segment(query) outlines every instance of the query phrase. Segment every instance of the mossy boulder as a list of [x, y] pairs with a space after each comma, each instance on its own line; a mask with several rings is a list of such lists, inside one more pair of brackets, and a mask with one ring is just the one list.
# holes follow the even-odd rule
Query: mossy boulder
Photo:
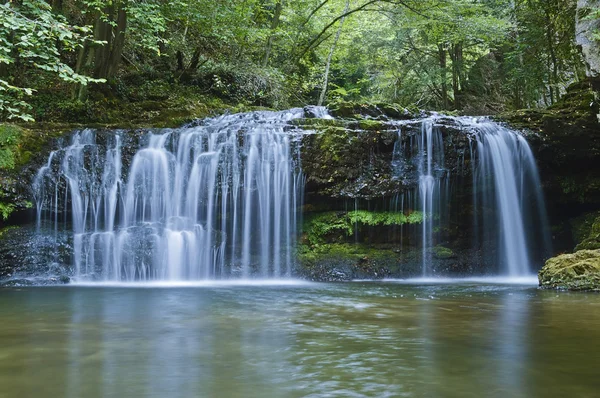
[[398, 120], [404, 120], [413, 119], [423, 115], [422, 111], [416, 108], [405, 108], [398, 104], [380, 103], [376, 104], [349, 102], [343, 101], [329, 104], [328, 108], [331, 115], [341, 118], [359, 119], [363, 118], [385, 120], [391, 119]]
[[379, 279], [395, 275], [403, 270], [409, 274], [414, 274], [414, 270], [410, 270], [408, 265], [401, 266], [401, 257], [398, 252], [388, 248], [384, 249], [360, 244], [336, 243], [329, 243], [312, 246], [300, 245], [298, 257], [301, 265], [296, 270], [297, 276], [316, 281], [346, 281], [356, 279]]
[[540, 286], [543, 288], [553, 288], [571, 290], [585, 290], [600, 291], [600, 250], [581, 250], [573, 254], [565, 254], [549, 259], [538, 275]]
[[446, 247], [440, 246], [438, 245], [431, 249], [431, 252], [435, 258], [443, 260], [445, 259], [449, 259], [456, 258], [454, 251]]
[[600, 249], [600, 216], [595, 219], [589, 231], [587, 238], [577, 245], [575, 249], [576, 251], [583, 250], [593, 250]]

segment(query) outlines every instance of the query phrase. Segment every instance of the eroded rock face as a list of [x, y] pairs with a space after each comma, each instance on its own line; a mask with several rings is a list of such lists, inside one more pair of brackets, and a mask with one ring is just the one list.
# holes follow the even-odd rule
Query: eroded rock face
[[538, 275], [541, 288], [552, 288], [574, 290], [587, 290], [600, 291], [600, 250], [581, 250], [573, 254], [565, 254], [549, 259]]
[[600, 41], [594, 39], [593, 35], [600, 32], [600, 19], [596, 18], [590, 18], [590, 13], [600, 7], [600, 0], [578, 0], [577, 5], [576, 36], [576, 43], [581, 47], [583, 55], [585, 59], [587, 68], [587, 73], [589, 77], [596, 77], [600, 76]]
[[[301, 150], [303, 170], [307, 178], [306, 194], [309, 203], [315, 198], [372, 200], [390, 197], [417, 187], [419, 176], [413, 160], [414, 154], [410, 151], [422, 129], [423, 119], [414, 119], [400, 123], [394, 121], [367, 119], [346, 119], [329, 120], [315, 119], [300, 119], [295, 123], [308, 130], [313, 130], [317, 133], [304, 136]], [[445, 154], [444, 167], [452, 176], [470, 176], [471, 169], [468, 163], [470, 159], [470, 137], [454, 118], [439, 116], [433, 125], [441, 132]], [[394, 158], [400, 156], [405, 157], [401, 172], [394, 170]]]

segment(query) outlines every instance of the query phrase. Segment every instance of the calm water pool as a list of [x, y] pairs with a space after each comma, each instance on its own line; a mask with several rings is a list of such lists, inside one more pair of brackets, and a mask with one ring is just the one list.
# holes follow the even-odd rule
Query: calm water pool
[[474, 281], [447, 284], [430, 282], [406, 283], [389, 281], [336, 284], [205, 285], [201, 286], [100, 287], [78, 286], [0, 289], [0, 397], [567, 397], [600, 397], [600, 294], [543, 292], [528, 284], [514, 285]]

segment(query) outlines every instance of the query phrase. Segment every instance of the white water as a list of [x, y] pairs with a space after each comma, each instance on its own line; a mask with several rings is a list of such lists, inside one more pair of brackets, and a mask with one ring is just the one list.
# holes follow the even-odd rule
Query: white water
[[[410, 140], [408, 150], [400, 144], [395, 145], [394, 164], [397, 173], [404, 173], [410, 160], [406, 158], [406, 153], [410, 155], [418, 174], [418, 191], [412, 197], [415, 202], [414, 207], [423, 212], [422, 235], [422, 277], [432, 277], [432, 250], [438, 243], [435, 231], [440, 229], [449, 215], [444, 207], [450, 199], [450, 170], [445, 167], [444, 138], [440, 128], [441, 118], [453, 123], [467, 134], [473, 142], [470, 149], [473, 197], [473, 245], [478, 246], [485, 237], [495, 237], [497, 256], [495, 262], [500, 265], [500, 274], [512, 277], [527, 277], [533, 269], [528, 248], [534, 240], [542, 240], [541, 246], [548, 250], [549, 242], [544, 201], [535, 160], [526, 140], [518, 133], [486, 119], [479, 120], [468, 117], [433, 116], [422, 121], [420, 133]], [[538, 238], [532, 236], [534, 230], [538, 231]], [[531, 225], [536, 219], [539, 225]], [[409, 202], [412, 194], [407, 193]], [[404, 194], [400, 200], [404, 204]], [[402, 142], [400, 133], [398, 143]], [[486, 214], [482, 218], [477, 214]]]
[[419, 163], [418, 167], [419, 179], [420, 208], [423, 213], [422, 232], [422, 272], [424, 277], [431, 273], [430, 267], [432, 262], [432, 256], [431, 249], [434, 245], [433, 231], [436, 224], [434, 213], [441, 214], [441, 186], [446, 180], [446, 171], [444, 168], [444, 155], [443, 140], [441, 132], [434, 127], [434, 120], [428, 119], [423, 121], [420, 137], [418, 137], [418, 155]]
[[397, 279], [384, 279], [383, 282], [403, 284], [413, 285], [433, 284], [459, 284], [463, 283], [468, 284], [470, 283], [483, 284], [514, 285], [539, 286], [539, 281], [537, 275], [523, 275], [525, 276], [513, 277], [500, 276], [480, 277], [454, 278], [441, 278], [429, 277], [419, 278]]
[[[132, 148], [130, 133], [82, 131], [74, 135], [70, 144], [51, 154], [46, 165], [40, 169], [34, 183], [37, 205], [38, 227], [51, 225], [56, 236], [61, 228], [72, 232], [75, 276], [77, 281], [93, 280], [107, 283], [140, 281], [183, 282], [234, 278], [281, 278], [291, 276], [304, 188], [298, 142], [303, 132], [287, 123], [308, 113], [315, 117], [330, 118], [323, 107], [279, 112], [258, 112], [208, 119], [198, 126], [148, 133], [143, 146]], [[474, 247], [491, 235], [496, 241], [494, 250], [500, 274], [513, 278], [529, 276], [532, 268], [528, 247], [533, 238], [532, 220], [542, 221], [537, 229], [545, 236], [545, 211], [535, 161], [527, 143], [518, 133], [486, 120], [443, 117], [458, 126], [471, 140], [469, 151], [472, 171]], [[403, 178], [414, 171], [418, 176], [417, 189], [397, 197], [396, 209], [419, 209], [424, 215], [420, 228], [422, 251], [422, 277], [434, 276], [433, 249], [440, 243], [439, 231], [448, 225], [452, 178], [445, 161], [446, 140], [437, 115], [420, 121], [422, 128], [403, 144], [400, 130], [392, 165], [398, 176]]]
[[[280, 278], [291, 274], [304, 181], [295, 142], [302, 135], [299, 130], [290, 131], [288, 121], [304, 116], [302, 108], [283, 112], [259, 112], [208, 119], [200, 126], [148, 133], [147, 144], [136, 152], [127, 170], [123, 165], [124, 139], [118, 132], [110, 138], [104, 154], [97, 143], [97, 132], [86, 130], [75, 134], [70, 145], [52, 154], [47, 165], [39, 171], [35, 183], [39, 226], [44, 219], [56, 228], [70, 226], [73, 236], [75, 278], [109, 281], [191, 281], [232, 277]], [[326, 113], [317, 108], [312, 110], [325, 118]], [[57, 220], [61, 212], [72, 216]], [[51, 217], [44, 217], [44, 208]]]
[[97, 282], [81, 281], [76, 281], [64, 286], [89, 287], [135, 288], [218, 288], [241, 287], [300, 287], [315, 286], [316, 283], [302, 280], [290, 279], [229, 279], [227, 280], [213, 280], [191, 281], [138, 281], [126, 282], [104, 281]]

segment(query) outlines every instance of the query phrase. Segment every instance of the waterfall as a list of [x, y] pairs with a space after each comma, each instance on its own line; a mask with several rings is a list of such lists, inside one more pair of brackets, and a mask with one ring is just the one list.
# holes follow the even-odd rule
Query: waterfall
[[[235, 277], [283, 277], [291, 274], [304, 182], [299, 155], [299, 141], [302, 131], [290, 126], [289, 121], [304, 116], [304, 109], [294, 109], [286, 112], [256, 112], [208, 119], [194, 126], [179, 129], [148, 132], [140, 149], [126, 162], [125, 152], [131, 152], [133, 143], [124, 144], [124, 133], [101, 134], [89, 129], [74, 134], [70, 144], [52, 153], [46, 165], [39, 170], [34, 183], [39, 228], [42, 223], [50, 223], [55, 229], [64, 228], [73, 232], [74, 271], [75, 277], [114, 281], [153, 280], [192, 280]], [[329, 117], [322, 109], [310, 110], [322, 117]]]
[[[464, 184], [461, 180], [451, 178], [451, 170], [445, 166], [445, 141], [441, 126], [450, 125], [469, 137], [470, 145], [460, 154], [462, 161], [456, 173], [464, 174], [467, 169], [464, 164], [466, 155], [470, 156], [472, 179], [472, 203], [463, 205], [471, 205], [473, 209], [472, 224], [473, 246], [485, 252], [488, 246], [480, 246], [482, 241], [494, 240], [493, 248], [498, 253], [493, 260], [499, 267], [499, 272], [509, 276], [528, 276], [532, 271], [529, 246], [539, 247], [547, 254], [550, 249], [546, 211], [535, 159], [526, 140], [518, 133], [486, 119], [477, 120], [469, 117], [452, 117], [435, 115], [417, 122], [421, 129], [404, 140], [402, 130], [406, 125], [414, 125], [416, 121], [400, 122], [399, 136], [394, 149], [392, 168], [398, 178], [405, 178], [413, 169], [416, 174], [417, 187], [412, 195], [413, 199], [412, 207], [421, 210], [424, 218], [421, 226], [422, 276], [432, 276], [433, 251], [439, 243], [436, 231], [449, 225], [451, 194], [451, 184]], [[534, 229], [539, 231], [536, 235]]]
[[[182, 128], [142, 131], [99, 131], [88, 129], [76, 132], [69, 143], [52, 152], [38, 172], [33, 185], [37, 209], [37, 229], [54, 232], [56, 242], [60, 233], [67, 232], [72, 239], [73, 275], [80, 279], [115, 281], [159, 280], [182, 281], [222, 278], [276, 278], [290, 276], [294, 267], [305, 181], [300, 162], [302, 141], [307, 132], [291, 120], [305, 117], [331, 119], [324, 108], [308, 108], [277, 112], [255, 112], [208, 119]], [[439, 261], [456, 257], [447, 246], [460, 241], [461, 251], [471, 242], [474, 271], [496, 269], [498, 273], [510, 276], [528, 275], [539, 260], [533, 255], [549, 249], [548, 229], [541, 186], [533, 154], [522, 135], [489, 120], [434, 115], [420, 119], [392, 122], [389, 126], [398, 127], [390, 168], [400, 188], [391, 202], [392, 210], [422, 217], [422, 222], [399, 226], [399, 240], [405, 239], [422, 254], [412, 257], [422, 276], [434, 276], [440, 272]], [[353, 240], [359, 244], [357, 223]], [[354, 199], [354, 210], [359, 210], [359, 199]], [[452, 261], [445, 261], [444, 267], [452, 266]]]
[[504, 273], [510, 276], [524, 276], [532, 273], [531, 260], [528, 248], [534, 244], [532, 212], [537, 212], [538, 225], [534, 225], [542, 239], [543, 250], [548, 252], [550, 244], [547, 234], [548, 229], [545, 205], [535, 159], [527, 142], [521, 135], [498, 124], [484, 120], [483, 122], [469, 124], [475, 128], [478, 158], [478, 172], [474, 174], [473, 181], [474, 192], [481, 192], [482, 206], [495, 208], [496, 212], [489, 217], [484, 217], [484, 228], [497, 229], [499, 261], [504, 267]]
[[435, 214], [437, 213], [438, 222], [441, 214], [441, 186], [446, 180], [447, 171], [444, 167], [444, 152], [442, 135], [438, 128], [434, 128], [433, 120], [425, 120], [422, 124], [421, 134], [418, 138], [417, 154], [419, 179], [420, 208], [423, 214], [422, 231], [422, 264], [423, 276], [428, 276], [431, 272], [430, 268], [432, 261], [431, 249], [433, 246], [433, 231], [436, 225]]

